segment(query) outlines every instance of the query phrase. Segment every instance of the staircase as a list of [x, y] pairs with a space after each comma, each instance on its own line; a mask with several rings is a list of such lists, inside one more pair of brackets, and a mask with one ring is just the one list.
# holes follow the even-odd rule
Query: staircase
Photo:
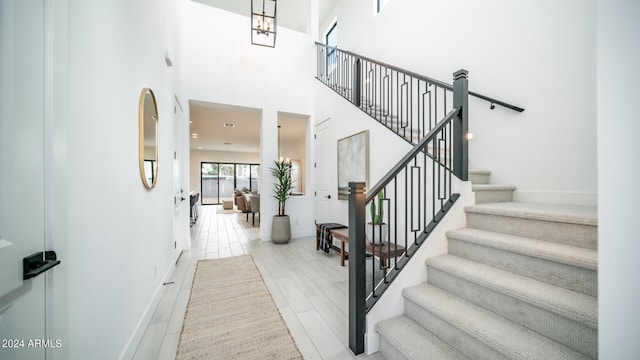
[[380, 336], [379, 351], [386, 359], [595, 359], [598, 353], [597, 276], [597, 220], [595, 207], [517, 203], [512, 201], [514, 186], [489, 185], [490, 171], [470, 170], [469, 174], [476, 197], [476, 206], [466, 208], [467, 227], [447, 232], [449, 254], [426, 259], [428, 282], [404, 289], [404, 315], [377, 323], [376, 329]]

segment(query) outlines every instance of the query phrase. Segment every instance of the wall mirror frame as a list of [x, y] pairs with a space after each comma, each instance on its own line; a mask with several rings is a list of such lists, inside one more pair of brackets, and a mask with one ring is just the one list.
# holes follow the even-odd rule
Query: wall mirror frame
[[158, 177], [158, 112], [156, 98], [152, 90], [146, 87], [141, 90], [139, 101], [139, 169], [143, 185], [149, 190], [155, 187]]

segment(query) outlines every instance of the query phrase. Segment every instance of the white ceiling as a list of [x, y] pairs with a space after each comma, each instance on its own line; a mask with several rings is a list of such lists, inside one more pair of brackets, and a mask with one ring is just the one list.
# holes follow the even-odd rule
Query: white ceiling
[[[190, 108], [190, 148], [204, 150], [260, 153], [260, 133], [262, 112], [258, 109], [218, 104], [208, 102], [191, 100], [189, 104]], [[278, 122], [280, 126], [280, 139], [282, 143], [294, 142], [306, 135], [307, 116], [279, 112], [278, 117]], [[225, 124], [233, 124], [233, 127], [226, 127]], [[193, 133], [197, 134], [197, 138], [193, 138]]]
[[[307, 27], [310, 11], [310, 0], [277, 0], [277, 6], [276, 10], [278, 26], [282, 26], [299, 32], [308, 33]], [[251, 0], [192, 0], [197, 2], [249, 17], [251, 10]], [[319, 11], [320, 19], [323, 19], [335, 5], [338, 0], [318, 0], [319, 6]]]

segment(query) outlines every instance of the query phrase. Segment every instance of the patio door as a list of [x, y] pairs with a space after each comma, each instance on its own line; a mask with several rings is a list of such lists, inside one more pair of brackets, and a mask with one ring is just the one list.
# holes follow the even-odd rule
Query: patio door
[[259, 164], [228, 163], [208, 162], [201, 162], [201, 197], [202, 205], [215, 205], [220, 204], [225, 200], [234, 200], [234, 189], [247, 189], [254, 192], [259, 192], [259, 183], [258, 176]]
[[220, 204], [225, 200], [233, 200], [235, 184], [235, 164], [221, 163], [201, 162], [201, 195], [202, 205], [211, 205]]

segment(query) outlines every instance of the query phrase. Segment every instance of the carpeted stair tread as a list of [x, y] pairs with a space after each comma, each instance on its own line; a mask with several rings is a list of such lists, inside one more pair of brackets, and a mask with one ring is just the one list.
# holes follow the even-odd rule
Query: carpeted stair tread
[[516, 190], [516, 187], [512, 185], [507, 185], [487, 184], [473, 184], [472, 187], [472, 191], [511, 191]]
[[506, 295], [534, 305], [592, 328], [598, 328], [597, 299], [593, 297], [509, 272], [447, 254], [426, 259], [427, 266], [436, 268], [442, 271]]
[[465, 207], [466, 212], [514, 217], [554, 222], [560, 222], [584, 225], [590, 225], [597, 226], [597, 207], [576, 205], [553, 204], [531, 203], [506, 202], [502, 203], [495, 203], [479, 204], [475, 206]]
[[487, 231], [478, 229], [467, 228], [463, 228], [447, 232], [447, 238], [452, 239], [469, 242], [502, 250], [561, 263], [586, 269], [597, 271], [598, 265], [598, 255], [596, 250], [552, 242]]
[[404, 299], [414, 303], [489, 347], [497, 351], [510, 359], [588, 359], [590, 358], [546, 337], [540, 335], [481, 307], [475, 305], [427, 283], [403, 289]]
[[394, 355], [392, 349], [381, 349], [382, 353], [391, 359], [402, 357], [409, 359], [468, 359], [467, 357], [456, 350], [448, 344], [405, 315], [402, 315], [391, 319], [380, 322], [375, 326], [377, 331], [385, 340], [389, 342], [400, 355]]

